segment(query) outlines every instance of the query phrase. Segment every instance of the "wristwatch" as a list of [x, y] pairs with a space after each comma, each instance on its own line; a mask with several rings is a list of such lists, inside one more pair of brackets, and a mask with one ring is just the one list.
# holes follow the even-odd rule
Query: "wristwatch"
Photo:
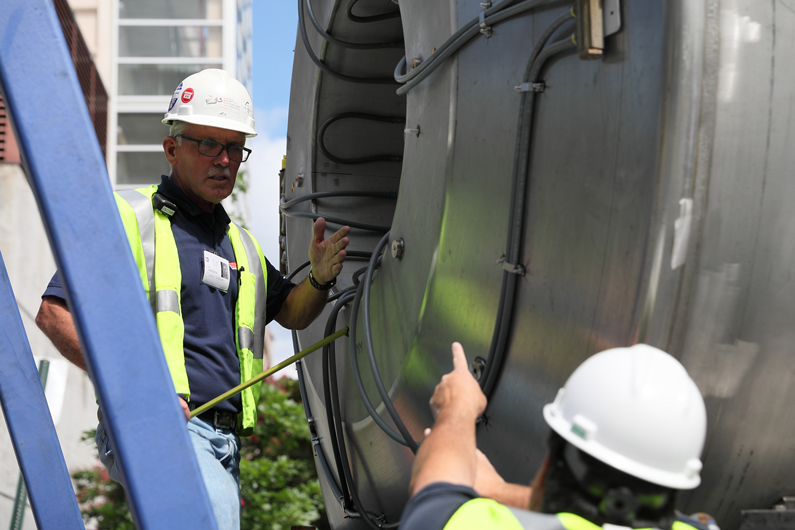
[[308, 275], [310, 283], [316, 290], [324, 291], [328, 290], [336, 284], [336, 278], [334, 278], [328, 283], [322, 285], [315, 280], [311, 267]]

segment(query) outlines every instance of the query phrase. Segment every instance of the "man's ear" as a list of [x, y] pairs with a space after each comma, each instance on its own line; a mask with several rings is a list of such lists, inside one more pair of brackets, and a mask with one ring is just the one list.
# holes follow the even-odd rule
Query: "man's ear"
[[175, 166], [177, 162], [176, 150], [178, 146], [177, 139], [171, 136], [167, 136], [163, 141], [163, 148], [165, 156], [167, 160], [171, 166]]

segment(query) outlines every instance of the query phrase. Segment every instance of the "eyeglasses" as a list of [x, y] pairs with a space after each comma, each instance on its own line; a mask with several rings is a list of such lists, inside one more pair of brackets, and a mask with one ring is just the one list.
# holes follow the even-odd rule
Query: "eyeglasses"
[[230, 160], [237, 162], [245, 162], [251, 153], [250, 149], [240, 146], [225, 144], [211, 140], [202, 140], [189, 137], [180, 134], [174, 138], [182, 138], [197, 143], [199, 154], [210, 157], [217, 157], [226, 149]]

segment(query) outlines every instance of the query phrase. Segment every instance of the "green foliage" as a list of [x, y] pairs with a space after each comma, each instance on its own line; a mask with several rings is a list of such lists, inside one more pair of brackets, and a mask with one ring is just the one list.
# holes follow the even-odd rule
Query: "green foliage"
[[[293, 525], [313, 525], [323, 529], [328, 527], [318, 481], [315, 472], [311, 442], [306, 424], [297, 381], [283, 378], [278, 380], [268, 379], [262, 386], [261, 398], [258, 407], [258, 422], [253, 436], [242, 439], [241, 456], [241, 529], [246, 530], [288, 530]], [[72, 474], [85, 523], [93, 522], [98, 530], [133, 530], [134, 526], [122, 486], [110, 479], [102, 466], [88, 470], [81, 470]], [[82, 436], [84, 441], [93, 443], [94, 432], [88, 431]]]
[[244, 209], [243, 204], [244, 198], [249, 188], [249, 184], [246, 170], [239, 170], [236, 177], [235, 186], [226, 203], [232, 207], [227, 209], [227, 212], [232, 220], [245, 228], [249, 228], [245, 224], [241, 213]]
[[287, 378], [274, 381], [269, 379], [263, 384], [258, 410], [258, 422], [253, 436], [242, 440], [243, 448], [241, 452], [241, 497], [243, 502], [241, 528], [248, 530], [270, 529], [277, 530], [289, 529], [291, 525], [313, 525], [323, 528], [328, 527], [318, 480], [315, 473], [312, 446], [301, 403], [298, 382]]
[[106, 469], [100, 465], [92, 469], [78, 471], [72, 474], [76, 489], [78, 502], [85, 522], [95, 521], [99, 530], [111, 529], [120, 530], [135, 530], [134, 525], [122, 486], [109, 478]]

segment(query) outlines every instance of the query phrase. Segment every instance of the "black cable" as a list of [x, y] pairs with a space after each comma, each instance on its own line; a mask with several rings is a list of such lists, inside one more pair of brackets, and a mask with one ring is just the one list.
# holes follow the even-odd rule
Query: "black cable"
[[[365, 273], [367, 269], [368, 265], [366, 265], [354, 271], [352, 275], [352, 279], [355, 285], [358, 287], [360, 280], [361, 275]], [[383, 254], [377, 257], [377, 261], [376, 268], [380, 267], [381, 262], [383, 258]], [[369, 258], [368, 261], [369, 263]]]
[[[375, 410], [367, 395], [362, 382], [357, 360], [356, 355], [355, 343], [351, 348], [351, 357], [352, 369], [356, 383], [366, 409], [374, 420], [384, 432], [400, 444], [407, 445], [404, 439], [387, 425], [383, 421]], [[351, 337], [355, 336], [356, 320], [355, 316], [358, 312], [358, 306], [362, 291], [357, 289], [352, 312], [352, 319], [350, 325], [351, 330], [348, 335]], [[291, 280], [298, 272], [311, 264], [308, 259], [297, 267], [286, 276], [286, 280]], [[360, 257], [366, 255], [370, 257], [371, 253], [356, 251], [349, 251], [347, 256], [352, 257], [354, 253]], [[294, 347], [297, 354], [298, 351], [297, 334], [293, 331], [294, 339]]]
[[[519, 267], [522, 256], [522, 238], [524, 219], [525, 200], [529, 168], [530, 141], [532, 133], [533, 111], [536, 93], [532, 91], [522, 92], [515, 150], [511, 195], [512, 201], [510, 211], [506, 245], [505, 264]], [[494, 389], [507, 353], [507, 345], [513, 314], [516, 289], [519, 274], [506, 269], [503, 273], [500, 296], [493, 334], [486, 365], [481, 378], [481, 386], [486, 397], [490, 398]], [[555, 20], [540, 37], [533, 49], [522, 81], [531, 84], [536, 82], [544, 65], [548, 58], [575, 47], [573, 39], [568, 38], [544, 48], [550, 37], [566, 22], [573, 19], [573, 15], [569, 12]]]
[[[298, 376], [299, 387], [312, 441], [315, 454], [320, 462], [322, 471], [335, 496], [343, 503], [344, 497], [337, 484], [330, 469], [314, 425], [314, 419], [311, 415], [311, 411], [308, 404], [308, 396], [305, 385], [303, 373], [303, 360], [296, 361], [296, 368]], [[371, 517], [375, 517], [365, 512], [356, 492], [354, 487], [351, 490], [351, 499], [359, 511], [354, 512], [346, 508], [344, 503], [342, 507], [348, 517], [364, 519], [366, 524], [373, 530], [380, 530], [386, 528], [393, 528], [392, 524], [379, 526], [372, 522]], [[300, 351], [298, 346], [297, 333], [293, 329], [292, 334], [293, 346], [296, 353]], [[343, 471], [347, 481], [353, 484], [352, 477], [347, 467], [343, 467]], [[365, 513], [364, 517], [360, 514]]]
[[376, 49], [399, 48], [404, 48], [404, 41], [385, 42], [373, 43], [352, 43], [338, 39], [325, 31], [318, 21], [315, 15], [311, 4], [311, 0], [306, 0], [306, 9], [310, 20], [318, 33], [328, 41], [341, 46], [352, 49]]
[[[389, 231], [377, 245], [370, 260], [367, 271], [363, 282], [357, 290], [357, 295], [359, 289], [363, 289], [363, 322], [365, 330], [365, 342], [371, 369], [375, 383], [384, 404], [389, 414], [402, 436], [413, 453], [417, 452], [419, 445], [412, 437], [396, 410], [384, 385], [376, 361], [371, 330], [370, 313], [370, 289], [378, 257], [388, 242], [390, 235]], [[357, 315], [353, 312], [351, 319], [356, 319]]]
[[[403, 74], [406, 66], [406, 57], [404, 56], [398, 64], [394, 73], [395, 80], [399, 83], [406, 83], [397, 90], [397, 95], [404, 95], [427, 77], [440, 66], [451, 56], [473, 38], [481, 33], [480, 18], [478, 17], [465, 24], [434, 52], [429, 59], [410, 72]], [[484, 18], [483, 23], [488, 26], [492, 26], [502, 21], [532, 9], [551, 0], [527, 0], [510, 8], [516, 0], [509, 0], [484, 11]]]
[[356, 291], [355, 290], [355, 286], [351, 286], [332, 295], [327, 298], [326, 303], [329, 303], [337, 300], [347, 293]]
[[402, 154], [376, 155], [366, 157], [354, 158], [341, 158], [331, 154], [327, 149], [325, 145], [324, 138], [325, 131], [329, 126], [337, 121], [344, 119], [359, 119], [386, 123], [401, 124], [405, 124], [405, 118], [394, 116], [383, 116], [371, 114], [354, 112], [347, 112], [330, 117], [323, 123], [319, 129], [317, 138], [319, 147], [324, 155], [331, 161], [341, 164], [360, 164], [377, 161], [402, 162], [403, 158]]
[[[327, 461], [315, 429], [313, 424], [314, 422], [308, 403], [308, 398], [303, 377], [303, 362], [300, 360], [295, 363], [298, 379], [301, 398], [310, 432], [311, 441], [316, 455], [320, 461], [321, 467], [329, 485], [337, 498], [341, 501], [344, 497], [332, 475]], [[294, 351], [298, 353], [297, 332], [293, 330], [292, 335]]]
[[306, 218], [316, 220], [320, 218], [325, 218], [326, 222], [341, 226], [347, 226], [364, 230], [376, 232], [388, 232], [391, 227], [389, 226], [375, 225], [365, 223], [361, 223], [330, 216], [306, 212], [292, 212], [288, 210], [280, 209], [285, 216], [296, 218]]
[[298, 4], [299, 28], [303, 44], [309, 57], [316, 65], [320, 70], [333, 77], [340, 80], [354, 83], [371, 84], [396, 84], [395, 78], [362, 78], [346, 75], [333, 70], [320, 60], [313, 51], [309, 42], [306, 30], [304, 15], [304, 0], [297, 0]]
[[[324, 396], [329, 435], [340, 482], [340, 489], [343, 495], [343, 507], [349, 506], [351, 501], [349, 491], [345, 477], [342, 472], [343, 466], [340, 447], [344, 447], [344, 435], [339, 417], [340, 412], [336, 411], [337, 417], [335, 422], [335, 412], [332, 405], [332, 383], [336, 394], [336, 373], [334, 343], [322, 347], [322, 366], [324, 386]], [[335, 332], [337, 316], [342, 307], [356, 295], [349, 291], [346, 296], [340, 298], [334, 306], [326, 323], [324, 337], [327, 337]], [[330, 361], [334, 366], [330, 367]], [[336, 408], [339, 409], [339, 403]]]
[[355, 15], [352, 12], [353, 7], [360, 0], [351, 0], [347, 7], [347, 17], [352, 21], [360, 23], [368, 23], [391, 19], [400, 17], [401, 15], [399, 10], [370, 16], [363, 17]]
[[[479, 24], [480, 18], [476, 17], [463, 25], [444, 42], [436, 48], [432, 55], [426, 61], [410, 72], [403, 74], [399, 71], [405, 68], [406, 58], [404, 57], [400, 62], [394, 76], [399, 83], [405, 83], [412, 79], [431, 66], [434, 61], [438, 61], [440, 56], [451, 46], [455, 44], [460, 37]], [[490, 8], [486, 9], [483, 13], [484, 17], [488, 17], [505, 9], [516, 3], [519, 0], [505, 0]], [[478, 27], [475, 33], [480, 33]]]
[[371, 417], [382, 430], [391, 438], [402, 445], [409, 446], [404, 438], [385, 423], [373, 406], [367, 394], [362, 380], [358, 362], [356, 343], [355, 339], [356, 335], [358, 310], [364, 287], [360, 284], [356, 292], [351, 311], [351, 316], [349, 326], [349, 352], [353, 376], [362, 401]]
[[280, 201], [280, 208], [288, 208], [305, 201], [336, 197], [359, 197], [380, 198], [396, 200], [398, 195], [397, 192], [358, 191], [336, 191], [332, 192], [317, 192], [306, 194], [290, 200], [283, 198]]
[[[369, 261], [371, 254], [370, 252], [349, 250], [346, 250], [346, 259], [363, 259]], [[286, 276], [285, 277], [286, 280], [292, 280], [298, 272], [299, 272], [311, 264], [310, 260], [306, 260], [299, 265]], [[296, 354], [299, 350], [296, 350]]]
[[[356, 491], [348, 460], [341, 417], [341, 410], [336, 372], [336, 342], [331, 342], [324, 350], [324, 388], [330, 389], [326, 395], [326, 403], [327, 411], [331, 411], [328, 420], [335, 427], [330, 430], [332, 441], [335, 457], [339, 456], [338, 471], [342, 469], [347, 484], [350, 484], [351, 499], [358, 511], [358, 515], [365, 514], [365, 518], [370, 519], [375, 517], [365, 511]], [[332, 334], [336, 325], [336, 320], [340, 310], [355, 297], [355, 292], [349, 291], [334, 306], [327, 322], [326, 331], [326, 336]], [[380, 529], [398, 528], [400, 521], [393, 523], [380, 523], [374, 522]], [[346, 513], [353, 515], [348, 509], [346, 505]]]

